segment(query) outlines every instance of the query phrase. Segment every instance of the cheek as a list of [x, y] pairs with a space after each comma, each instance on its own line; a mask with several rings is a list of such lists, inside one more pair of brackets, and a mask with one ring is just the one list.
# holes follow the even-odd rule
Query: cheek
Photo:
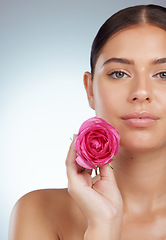
[[158, 111], [164, 115], [165, 117], [166, 113], [166, 88], [161, 89], [160, 91], [156, 91], [155, 95], [155, 99], [157, 103], [157, 107]]
[[[114, 121], [118, 115], [120, 115], [122, 100], [120, 91], [117, 91], [117, 89], [113, 88], [107, 84], [98, 84], [98, 86], [95, 86], [94, 89], [95, 110], [97, 116], [103, 118], [107, 121], [114, 126]], [[124, 100], [123, 101], [124, 103]]]

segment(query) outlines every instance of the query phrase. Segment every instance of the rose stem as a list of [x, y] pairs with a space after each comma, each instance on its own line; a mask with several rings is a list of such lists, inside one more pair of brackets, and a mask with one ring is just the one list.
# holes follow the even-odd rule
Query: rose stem
[[97, 170], [99, 169], [95, 169], [95, 171], [96, 177], [98, 174]]

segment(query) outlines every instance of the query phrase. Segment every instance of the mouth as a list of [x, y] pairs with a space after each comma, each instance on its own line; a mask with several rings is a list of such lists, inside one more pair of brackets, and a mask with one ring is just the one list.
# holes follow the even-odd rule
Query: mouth
[[152, 114], [148, 112], [133, 112], [128, 114], [127, 114], [122, 117], [121, 119], [128, 125], [135, 127], [147, 127], [152, 125], [156, 123], [159, 118], [155, 115]]

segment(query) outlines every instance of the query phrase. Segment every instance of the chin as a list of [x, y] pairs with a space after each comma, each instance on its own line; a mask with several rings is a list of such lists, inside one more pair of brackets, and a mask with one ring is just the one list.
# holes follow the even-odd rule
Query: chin
[[157, 144], [153, 142], [154, 143], [150, 142], [152, 143], [145, 141], [147, 142], [143, 141], [139, 141], [139, 142], [132, 140], [134, 141], [125, 141], [121, 140], [120, 142], [120, 146], [123, 148], [127, 149], [131, 151], [142, 151], [146, 152], [147, 151], [151, 151], [159, 149], [160, 147], [162, 147]]
[[152, 129], [145, 129], [141, 130], [141, 129], [132, 130], [128, 131], [130, 130], [124, 128], [120, 128], [119, 130], [120, 136], [120, 145], [124, 148], [132, 150], [141, 151], [145, 151], [158, 149], [162, 147], [164, 144], [166, 147], [166, 137], [164, 132], [163, 132], [164, 134], [157, 134], [155, 133], [157, 132]]

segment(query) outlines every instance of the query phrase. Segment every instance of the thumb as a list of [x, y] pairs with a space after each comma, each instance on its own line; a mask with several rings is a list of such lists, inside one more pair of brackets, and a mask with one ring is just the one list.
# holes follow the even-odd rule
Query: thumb
[[116, 181], [113, 170], [109, 164], [105, 165], [100, 167], [100, 179], [103, 180], [108, 180], [112, 182], [115, 182], [116, 184]]

